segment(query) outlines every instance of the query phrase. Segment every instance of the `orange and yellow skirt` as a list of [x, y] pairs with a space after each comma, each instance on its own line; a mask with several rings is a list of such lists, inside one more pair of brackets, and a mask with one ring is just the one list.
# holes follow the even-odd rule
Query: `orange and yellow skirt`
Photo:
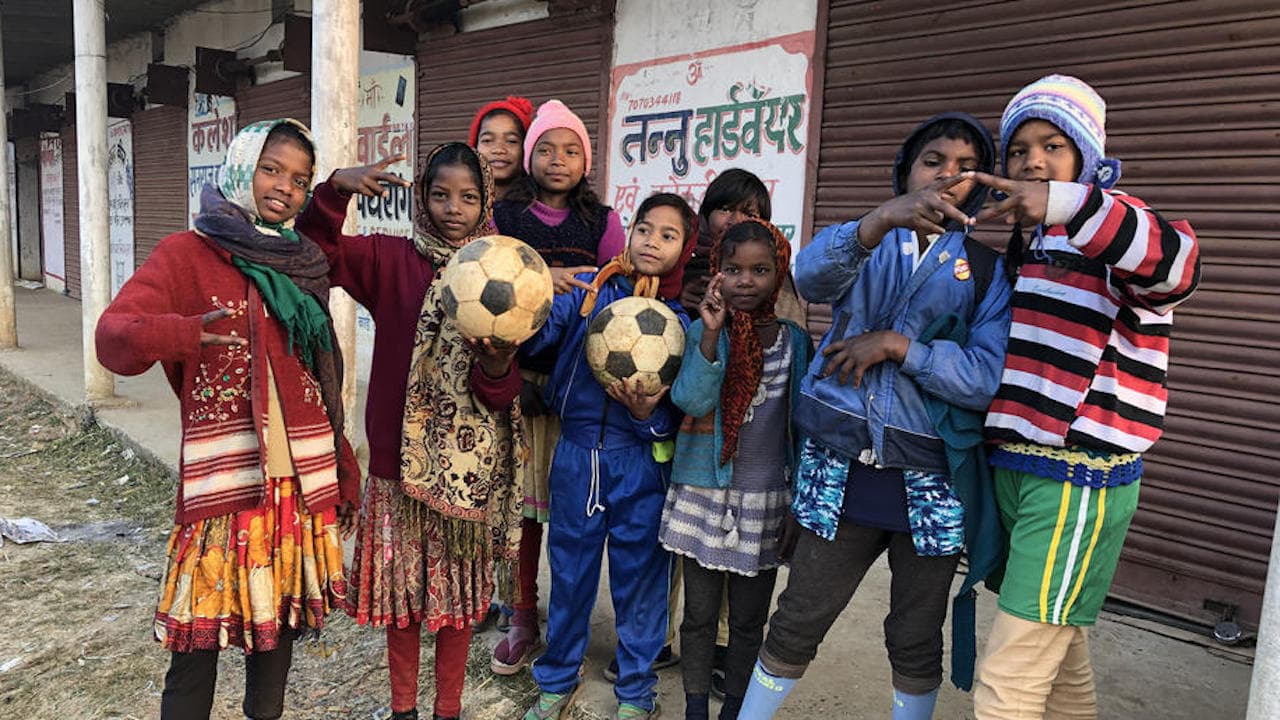
[[315, 515], [307, 514], [300, 499], [296, 478], [267, 478], [262, 507], [175, 526], [168, 543], [168, 561], [154, 623], [155, 637], [170, 651], [183, 652], [240, 647], [246, 652], [267, 651], [277, 648], [282, 628], [319, 631], [329, 613], [346, 607], [347, 582], [343, 567], [343, 551], [334, 509]]

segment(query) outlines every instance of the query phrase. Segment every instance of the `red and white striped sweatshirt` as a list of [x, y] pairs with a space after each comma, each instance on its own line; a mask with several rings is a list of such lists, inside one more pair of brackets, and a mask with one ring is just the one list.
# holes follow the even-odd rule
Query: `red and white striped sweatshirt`
[[1088, 185], [1052, 182], [1045, 224], [1023, 253], [1025, 259], [1011, 297], [1012, 321], [1002, 381], [986, 419], [986, 434], [991, 441], [1080, 448], [1113, 453], [1144, 453], [1161, 435], [1166, 405], [1168, 353], [1173, 308], [1190, 296], [1200, 280], [1199, 248], [1193, 231], [1185, 221], [1166, 221], [1138, 198]]

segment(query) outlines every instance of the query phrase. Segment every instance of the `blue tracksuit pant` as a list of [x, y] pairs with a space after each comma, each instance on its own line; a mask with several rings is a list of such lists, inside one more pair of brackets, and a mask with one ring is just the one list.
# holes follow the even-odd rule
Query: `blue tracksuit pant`
[[543, 692], [568, 693], [579, 681], [578, 672], [587, 648], [591, 615], [599, 582], [603, 552], [607, 539], [611, 591], [618, 638], [617, 657], [619, 673], [615, 688], [618, 701], [651, 709], [657, 677], [651, 666], [664, 645], [668, 619], [667, 608], [669, 556], [658, 540], [665, 490], [662, 468], [653, 458], [650, 443], [614, 449], [585, 448], [563, 438], [558, 443], [550, 473], [550, 514], [548, 526], [548, 550], [552, 580], [548, 608], [547, 649], [534, 665], [533, 676]]

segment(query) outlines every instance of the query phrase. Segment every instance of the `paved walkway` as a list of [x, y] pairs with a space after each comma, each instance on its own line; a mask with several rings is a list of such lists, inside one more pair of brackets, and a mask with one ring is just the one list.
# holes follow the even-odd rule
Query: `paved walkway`
[[[1133, 720], [1226, 720], [1245, 717], [1251, 666], [1239, 655], [1190, 641], [1188, 634], [1158, 626], [1143, 626], [1105, 613], [1090, 637], [1100, 700], [1100, 717]], [[804, 680], [784, 706], [780, 718], [884, 718], [889, 716], [889, 668], [883, 649], [881, 624], [888, 607], [888, 568], [882, 560], [869, 572], [857, 596], [836, 623]], [[0, 366], [71, 406], [84, 404], [79, 303], [50, 291], [15, 288], [20, 350], [0, 352]], [[117, 393], [123, 401], [97, 408], [98, 421], [123, 433], [144, 450], [176, 468], [179, 439], [176, 400], [158, 366], [138, 377], [117, 378]], [[615, 640], [607, 585], [602, 581], [592, 623], [593, 634], [588, 652], [582, 710], [586, 717], [608, 717], [613, 705], [611, 688], [599, 674], [610, 658]], [[935, 719], [958, 720], [972, 717], [971, 697], [944, 683]], [[678, 667], [661, 672], [659, 691], [666, 717], [680, 717], [684, 706]], [[994, 607], [994, 597], [986, 592], [979, 602], [978, 624], [980, 636], [989, 628]], [[362, 426], [364, 393], [361, 385], [355, 417]], [[542, 600], [545, 605], [548, 585], [543, 562]], [[780, 575], [778, 592], [785, 583], [785, 570]]]

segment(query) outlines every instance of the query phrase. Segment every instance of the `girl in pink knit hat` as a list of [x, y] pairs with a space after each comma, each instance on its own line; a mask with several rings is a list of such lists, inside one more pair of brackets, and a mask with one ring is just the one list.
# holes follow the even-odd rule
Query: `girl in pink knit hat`
[[[558, 295], [588, 286], [574, 276], [594, 271], [619, 254], [627, 241], [619, 215], [599, 201], [589, 182], [592, 156], [591, 141], [583, 121], [559, 100], [550, 100], [539, 107], [523, 140], [523, 169], [528, 173], [512, 182], [503, 201], [494, 206], [494, 222], [500, 233], [519, 238], [538, 251], [550, 267]], [[518, 594], [507, 635], [495, 648], [491, 666], [495, 673], [510, 676], [529, 665], [542, 647], [537, 608], [537, 580], [543, 525], [547, 521], [549, 506], [548, 476], [553, 451], [560, 436], [559, 419], [542, 403], [542, 389], [555, 360], [553, 355], [521, 359], [521, 373], [524, 379], [521, 400], [533, 454], [531, 472], [526, 474], [523, 527], [518, 567]]]

